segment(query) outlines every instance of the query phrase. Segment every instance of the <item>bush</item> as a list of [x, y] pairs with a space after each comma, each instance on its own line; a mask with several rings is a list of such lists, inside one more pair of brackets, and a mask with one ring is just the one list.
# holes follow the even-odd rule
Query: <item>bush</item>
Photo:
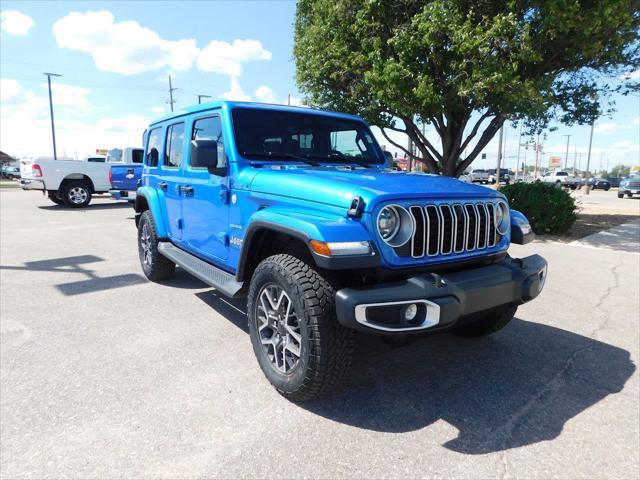
[[511, 208], [522, 212], [529, 220], [533, 231], [537, 234], [558, 234], [566, 232], [575, 223], [577, 216], [577, 208], [574, 198], [566, 191], [553, 185], [539, 182], [532, 183], [519, 183], [508, 185], [499, 190], [507, 197]]

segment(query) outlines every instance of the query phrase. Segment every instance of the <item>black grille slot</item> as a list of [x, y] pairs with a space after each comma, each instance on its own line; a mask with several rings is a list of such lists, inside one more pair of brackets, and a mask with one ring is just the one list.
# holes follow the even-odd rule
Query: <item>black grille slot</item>
[[467, 226], [467, 221], [464, 209], [461, 205], [457, 204], [453, 206], [454, 214], [456, 218], [456, 231], [455, 236], [454, 251], [457, 253], [462, 251], [465, 247], [465, 234]]
[[425, 210], [427, 222], [427, 255], [435, 255], [439, 253], [440, 233], [440, 218], [439, 213], [436, 207], [431, 205], [425, 207]]
[[488, 214], [488, 222], [489, 226], [488, 233], [488, 246], [490, 247], [495, 245], [496, 241], [496, 236], [495, 213], [495, 208], [494, 204], [488, 203], [486, 206]]
[[453, 213], [451, 207], [448, 205], [441, 205], [440, 210], [442, 218], [442, 239], [441, 254], [451, 254], [453, 247], [453, 238], [455, 226], [453, 220]]
[[487, 215], [486, 209], [483, 204], [478, 204], [476, 205], [479, 217], [478, 228], [478, 232], [479, 232], [477, 248], [481, 249], [486, 247]]
[[477, 213], [474, 205], [470, 204], [466, 204], [465, 208], [468, 218], [469, 223], [467, 244], [466, 248], [469, 250], [476, 248], [477, 232], [477, 223], [478, 225], [477, 217]]
[[415, 222], [415, 232], [411, 241], [411, 253], [412, 257], [421, 257], [425, 255], [426, 225], [426, 219], [422, 208], [418, 206], [410, 206], [410, 212]]

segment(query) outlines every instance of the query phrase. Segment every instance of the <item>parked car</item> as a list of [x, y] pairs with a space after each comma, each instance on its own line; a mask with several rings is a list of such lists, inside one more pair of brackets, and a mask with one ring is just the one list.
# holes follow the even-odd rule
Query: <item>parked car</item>
[[1, 174], [2, 178], [11, 179], [19, 179], [21, 175], [20, 174], [20, 169], [19, 167], [9, 166], [4, 166], [6, 167], [2, 167]]
[[472, 183], [477, 183], [488, 184], [489, 182], [489, 175], [487, 171], [483, 169], [475, 169], [471, 171], [471, 177]]
[[623, 179], [622, 177], [608, 177], [607, 179], [612, 187], [616, 188], [619, 187], [620, 183]]
[[581, 180], [577, 177], [570, 175], [565, 171], [558, 171], [554, 172], [547, 172], [540, 177], [540, 181], [547, 183], [551, 183], [562, 187], [566, 187], [574, 190], [581, 185]]
[[618, 192], [617, 194], [618, 198], [623, 198], [624, 194], [629, 198], [634, 197], [632, 196], [640, 194], [640, 175], [633, 175], [623, 179], [620, 183]]
[[[108, 151], [108, 158], [112, 160], [111, 169], [109, 173], [109, 179], [111, 186], [109, 192], [115, 200], [125, 200], [131, 202], [135, 199], [137, 189], [142, 175], [143, 149], [131, 147], [127, 147], [123, 149], [113, 149]], [[118, 162], [122, 159], [122, 163]]]
[[[508, 185], [511, 181], [511, 170], [504, 168], [500, 168], [500, 182]], [[496, 175], [496, 169], [490, 169], [486, 172], [488, 172], [488, 180], [490, 184], [495, 184], [497, 180]]]
[[611, 184], [608, 180], [601, 178], [590, 178], [587, 183], [592, 189], [602, 189], [606, 191], [607, 191], [611, 188]]
[[108, 192], [111, 187], [109, 179], [110, 168], [112, 163], [122, 163], [125, 157], [108, 156], [106, 162], [90, 162], [86, 159], [82, 161], [41, 159], [35, 160], [22, 160], [21, 165], [21, 178], [20, 183], [23, 190], [38, 190], [46, 194], [51, 201], [59, 205], [64, 205], [75, 208], [86, 207], [90, 202], [93, 195]]
[[494, 333], [507, 325], [520, 305], [537, 297], [545, 284], [547, 264], [538, 254], [515, 260], [506, 253], [510, 243], [528, 243], [534, 235], [524, 215], [510, 209], [503, 193], [443, 176], [419, 175], [385, 170], [385, 158], [370, 129], [360, 117], [305, 108], [233, 102], [215, 102], [188, 108], [152, 123], [148, 128], [142, 182], [135, 201], [139, 256], [143, 272], [151, 281], [161, 281], [173, 276], [176, 264], [229, 297], [246, 297], [250, 338], [259, 364], [266, 377], [281, 394], [296, 401], [320, 397], [341, 382], [352, 353], [354, 331], [403, 336], [446, 330], [469, 338]]

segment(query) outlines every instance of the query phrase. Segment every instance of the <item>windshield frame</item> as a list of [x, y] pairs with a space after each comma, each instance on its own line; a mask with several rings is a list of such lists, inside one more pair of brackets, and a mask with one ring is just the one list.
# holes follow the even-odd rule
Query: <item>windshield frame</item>
[[[368, 124], [358, 117], [344, 114], [300, 108], [298, 112], [292, 108], [266, 108], [258, 106], [236, 106], [229, 110], [230, 127], [233, 135], [235, 152], [239, 160], [254, 163], [283, 163], [290, 164], [319, 163], [323, 165], [345, 165], [356, 164], [367, 168], [384, 167], [385, 161], [383, 152]], [[255, 152], [255, 156], [251, 155], [251, 150], [242, 148], [238, 139], [235, 113], [241, 110], [249, 110], [264, 113], [279, 113], [317, 117], [321, 120], [327, 118], [351, 123], [360, 129], [372, 139], [369, 145], [372, 149], [373, 157], [362, 157], [334, 156], [329, 153], [326, 157], [312, 152], [307, 155], [303, 153], [284, 152], [280, 154], [271, 151]], [[299, 160], [295, 159], [296, 156], [301, 158]]]

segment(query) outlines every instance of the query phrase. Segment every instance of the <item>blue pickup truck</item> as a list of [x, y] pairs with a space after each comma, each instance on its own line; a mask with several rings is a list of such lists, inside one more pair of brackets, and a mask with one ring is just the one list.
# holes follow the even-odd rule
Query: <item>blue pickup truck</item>
[[366, 123], [356, 116], [304, 108], [217, 101], [176, 112], [151, 124], [145, 133], [144, 175], [135, 202], [139, 255], [143, 272], [152, 281], [164, 281], [173, 275], [177, 265], [229, 297], [245, 297], [247, 304], [250, 339], [259, 364], [266, 377], [282, 395], [299, 402], [324, 395], [340, 383], [351, 359], [355, 331], [403, 336], [448, 330], [468, 338], [491, 334], [506, 326], [520, 305], [537, 297], [546, 281], [547, 263], [540, 255], [514, 259], [507, 253], [510, 243], [527, 243], [534, 237], [527, 218], [510, 208], [500, 192], [447, 177], [394, 171], [385, 167], [385, 156]]
[[109, 192], [114, 199], [135, 202], [136, 192], [141, 180], [143, 163], [143, 149], [132, 147], [109, 149], [107, 153], [107, 162], [112, 164], [109, 173], [109, 181], [111, 185]]

